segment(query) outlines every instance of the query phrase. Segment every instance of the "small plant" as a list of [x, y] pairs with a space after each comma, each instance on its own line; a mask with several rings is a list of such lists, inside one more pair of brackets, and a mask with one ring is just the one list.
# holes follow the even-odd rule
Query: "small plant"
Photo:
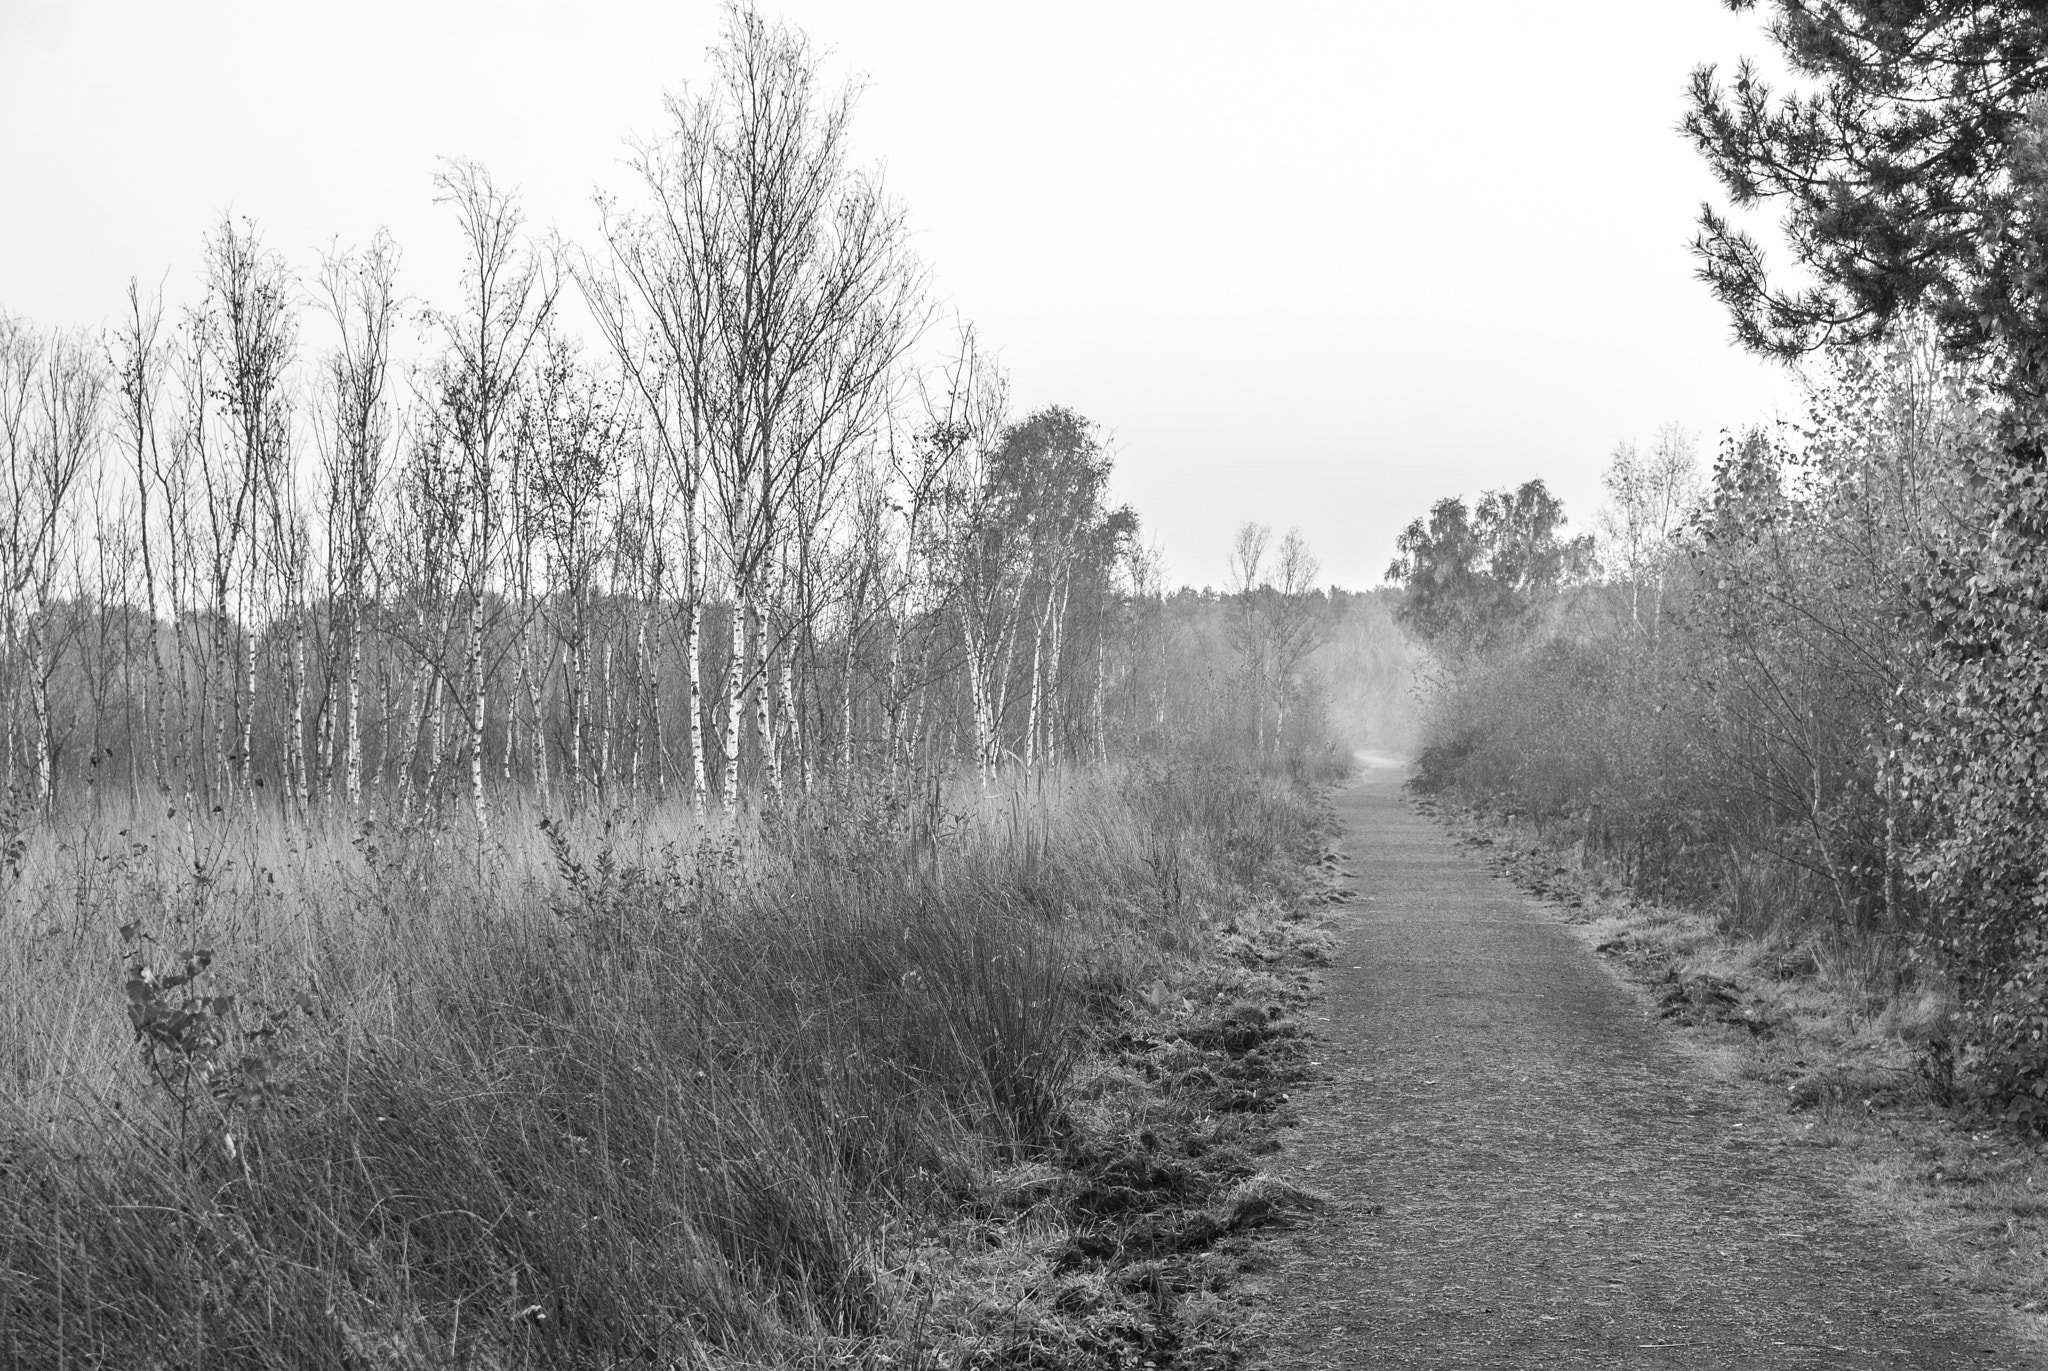
[[619, 860], [616, 829], [622, 816], [617, 812], [607, 815], [596, 855], [586, 864], [577, 854], [563, 823], [544, 816], [538, 824], [557, 872], [573, 899], [554, 902], [554, 910], [580, 935], [603, 947], [616, 950], [627, 942], [633, 915], [658, 917], [685, 902], [681, 855], [673, 843], [663, 845], [657, 867]]
[[[245, 1026], [234, 995], [215, 993], [211, 948], [182, 949], [172, 960], [173, 970], [158, 969], [149, 953], [156, 943], [137, 921], [118, 930], [130, 953], [126, 989], [128, 1012], [149, 1078], [171, 1103], [177, 1121], [177, 1152], [180, 1169], [189, 1169], [196, 1157], [195, 1124], [211, 1124], [225, 1155], [247, 1167], [237, 1137], [237, 1123], [290, 1089], [275, 1078], [282, 1035], [291, 1007], [267, 1009]], [[295, 998], [299, 1009], [310, 1008], [304, 993]]]

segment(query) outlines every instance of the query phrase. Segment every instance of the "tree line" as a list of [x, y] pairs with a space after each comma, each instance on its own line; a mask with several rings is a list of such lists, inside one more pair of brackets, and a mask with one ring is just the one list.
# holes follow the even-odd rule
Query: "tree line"
[[[464, 248], [460, 296], [450, 307], [413, 307], [400, 292], [400, 249], [385, 235], [299, 276], [249, 222], [225, 219], [205, 238], [197, 304], [176, 312], [131, 282], [122, 323], [100, 336], [0, 316], [0, 660], [1, 765], [19, 810], [123, 795], [230, 813], [241, 805], [301, 814], [318, 805], [406, 819], [460, 802], [487, 828], [495, 795], [531, 793], [545, 808], [684, 797], [698, 812], [784, 806], [856, 780], [915, 793], [943, 771], [1057, 768], [1185, 722], [1185, 671], [1168, 658], [1157, 576], [1131, 511], [1110, 499], [1111, 460], [1093, 423], [1061, 406], [1013, 415], [1003, 372], [969, 326], [934, 361], [927, 275], [910, 251], [904, 210], [849, 159], [850, 91], [830, 89], [804, 36], [735, 7], [708, 83], [669, 100], [667, 126], [635, 147], [633, 198], [602, 201], [593, 245], [532, 242], [517, 198], [475, 163], [445, 162], [434, 182]], [[1296, 546], [1274, 601], [1256, 562], [1244, 568], [1242, 631], [1257, 633], [1307, 587]], [[1277, 701], [1302, 652], [1287, 628], [1245, 687]]]

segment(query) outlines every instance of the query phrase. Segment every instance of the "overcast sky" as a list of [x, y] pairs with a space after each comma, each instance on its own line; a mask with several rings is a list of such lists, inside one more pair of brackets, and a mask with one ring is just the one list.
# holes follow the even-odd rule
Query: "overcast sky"
[[[1723, 316], [1691, 275], [1690, 218], [1712, 183], [1674, 129], [1692, 65], [1764, 52], [1758, 25], [1707, 0], [1468, 0], [1460, 4], [1039, 2], [996, 7], [925, 0], [792, 0], [762, 9], [800, 25], [866, 86], [856, 123], [859, 149], [907, 205], [939, 296], [1002, 352], [1020, 408], [1062, 402], [1100, 422], [1117, 455], [1119, 497], [1135, 505], [1179, 581], [1219, 582], [1230, 532], [1245, 519], [1301, 528], [1336, 583], [1376, 584], [1401, 526], [1436, 498], [1545, 477], [1589, 527], [1607, 453], [1674, 420], [1703, 438], [1792, 406], [1787, 375], [1732, 348]], [[247, 215], [299, 267], [388, 225], [405, 251], [404, 288], [448, 299], [455, 229], [429, 184], [439, 155], [473, 156], [521, 191], [535, 228], [593, 241], [592, 187], [620, 185], [624, 140], [659, 126], [662, 92], [702, 77], [720, 11], [702, 0], [478, 1], [0, 0], [0, 307], [51, 325], [111, 322], [131, 274], [190, 298], [205, 230], [226, 210]]]

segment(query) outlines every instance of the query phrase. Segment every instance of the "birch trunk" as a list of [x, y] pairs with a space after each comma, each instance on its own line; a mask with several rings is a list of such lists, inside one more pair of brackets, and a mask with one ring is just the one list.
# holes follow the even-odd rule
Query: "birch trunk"
[[302, 816], [310, 800], [309, 769], [305, 753], [305, 685], [307, 653], [305, 614], [301, 595], [300, 606], [294, 610], [290, 707], [291, 721], [291, 752], [296, 758], [297, 772], [295, 798]]
[[579, 591], [579, 597], [565, 669], [570, 743], [570, 764], [569, 793], [572, 806], [579, 809], [584, 805], [586, 790], [585, 741], [588, 709], [588, 650]]
[[975, 734], [975, 749], [980, 779], [985, 791], [991, 785], [994, 756], [994, 723], [985, 669], [979, 652], [970, 638], [968, 659], [970, 692]]
[[421, 730], [428, 738], [427, 770], [419, 791], [423, 811], [433, 806], [438, 800], [438, 789], [443, 758], [445, 737], [445, 713], [443, 702], [445, 679], [443, 673], [435, 669], [426, 690], [426, 711], [421, 720]]
[[723, 805], [728, 818], [736, 816], [738, 803], [740, 747], [744, 723], [744, 690], [746, 670], [746, 652], [748, 597], [743, 593], [735, 597], [731, 618], [731, 657], [729, 665], [727, 734], [725, 743]]
[[[214, 705], [214, 745], [218, 787], [223, 791], [227, 790], [233, 779], [228, 728], [228, 716], [233, 690], [234, 670], [231, 650], [228, 645], [229, 621], [223, 585], [216, 611], [213, 650], [214, 679], [207, 684], [212, 688], [207, 692]], [[217, 799], [209, 787], [208, 800]]]
[[1038, 760], [1038, 737], [1040, 728], [1042, 663], [1046, 632], [1046, 621], [1051, 615], [1052, 601], [1048, 593], [1045, 614], [1034, 628], [1030, 686], [1027, 713], [1027, 728], [1024, 744], [1024, 767], [1027, 780], [1035, 773]]
[[905, 704], [902, 693], [902, 666], [908, 628], [908, 603], [900, 612], [892, 616], [887, 690], [885, 700], [887, 715], [887, 735], [885, 739], [892, 784], [895, 779], [903, 746], [908, 740], [902, 728], [902, 711]]
[[769, 668], [767, 627], [765, 620], [756, 627], [757, 662], [755, 698], [755, 724], [758, 748], [771, 802], [778, 810], [782, 805], [784, 790], [779, 751], [771, 725], [771, 677]]
[[346, 719], [347, 737], [345, 760], [347, 800], [351, 810], [360, 811], [362, 807], [363, 748], [361, 738], [361, 673], [362, 639], [357, 609], [351, 606], [348, 651]]
[[40, 630], [32, 619], [28, 637], [31, 708], [35, 726], [36, 790], [39, 808], [47, 815], [52, 811], [54, 796], [54, 781], [52, 759], [53, 740], [46, 646]]
[[533, 760], [535, 790], [540, 806], [546, 810], [549, 798], [549, 772], [546, 751], [543, 672], [537, 670], [533, 659], [530, 625], [522, 630], [521, 652], [522, 658], [522, 673], [528, 694], [531, 713], [531, 745]]
[[599, 737], [597, 776], [600, 797], [604, 795], [613, 775], [615, 697], [614, 644], [608, 637], [603, 650], [601, 685], [602, 694], [599, 704], [598, 719]]
[[[630, 767], [630, 789], [637, 800], [641, 788], [643, 745], [648, 735], [652, 736], [657, 796], [660, 792], [661, 751], [658, 679], [655, 666], [649, 659], [649, 610], [644, 598], [637, 613], [635, 659], [638, 669], [636, 677], [643, 708], [635, 712]], [[640, 718], [644, 712], [648, 727], [643, 729]]]
[[484, 748], [487, 690], [484, 666], [484, 600], [480, 587], [473, 597], [470, 621], [469, 648], [469, 670], [474, 692], [469, 722], [470, 779], [474, 814], [480, 832], [488, 833], [490, 829], [485, 796], [484, 771]]
[[1061, 576], [1058, 608], [1051, 618], [1051, 635], [1049, 673], [1049, 687], [1046, 701], [1044, 754], [1048, 765], [1054, 769], [1059, 767], [1064, 726], [1059, 685], [1063, 675], [1065, 635], [1064, 631], [1071, 587], [1071, 581], [1064, 569]]
[[244, 629], [243, 635], [246, 657], [246, 707], [241, 710], [242, 731], [240, 749], [241, 784], [254, 807], [253, 736], [255, 707], [258, 696], [257, 636], [252, 625]]
[[686, 634], [686, 649], [688, 684], [688, 734], [692, 763], [692, 806], [694, 815], [701, 828], [707, 817], [708, 799], [708, 782], [703, 733], [701, 649], [702, 605], [693, 597], [689, 610]]
[[502, 784], [507, 794], [511, 793], [514, 782], [514, 762], [516, 747], [517, 712], [524, 685], [523, 665], [515, 667], [515, 676], [505, 702], [505, 736], [501, 762]]
[[840, 767], [842, 782], [850, 787], [853, 778], [854, 760], [854, 677], [856, 657], [856, 640], [853, 628], [849, 624], [843, 663], [841, 699], [841, 725], [842, 731]]
[[785, 733], [789, 744], [790, 754], [796, 761], [802, 794], [809, 795], [812, 784], [811, 769], [802, 722], [791, 654], [785, 654], [781, 669], [782, 705], [785, 721]]

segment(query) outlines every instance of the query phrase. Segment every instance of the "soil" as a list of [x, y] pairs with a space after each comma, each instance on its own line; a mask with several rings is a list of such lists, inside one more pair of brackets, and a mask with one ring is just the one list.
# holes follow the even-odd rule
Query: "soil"
[[1323, 1002], [1309, 1013], [1322, 1079], [1295, 1096], [1303, 1120], [1268, 1169], [1329, 1199], [1319, 1213], [1272, 1240], [1260, 1268], [1237, 1287], [1249, 1312], [1252, 1364], [1278, 1368], [1848, 1367], [2013, 1368], [2037, 1365], [1998, 1314], [1941, 1285], [1907, 1238], [1851, 1196], [1840, 1160], [1801, 1142], [1779, 1099], [1716, 1070], [1537, 901], [1495, 877], [1406, 800], [1398, 768], [1378, 767], [1335, 796], [1351, 902], [1332, 913], [1336, 941]]

